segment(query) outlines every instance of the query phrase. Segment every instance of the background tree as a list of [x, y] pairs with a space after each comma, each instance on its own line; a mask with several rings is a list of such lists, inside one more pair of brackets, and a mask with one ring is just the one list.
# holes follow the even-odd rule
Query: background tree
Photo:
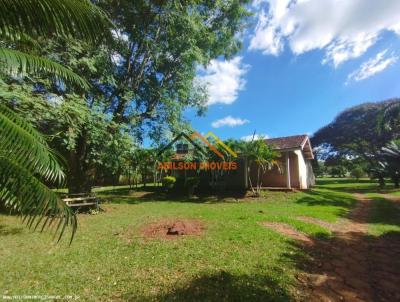
[[[75, 83], [85, 88], [88, 88], [87, 82], [78, 75], [67, 68], [53, 61], [40, 56], [35, 55], [34, 48], [36, 41], [39, 37], [49, 37], [54, 36], [73, 37], [94, 43], [98, 42], [108, 33], [111, 25], [103, 11], [86, 0], [2, 0], [0, 14], [2, 21], [0, 25], [0, 59], [1, 71], [15, 75], [22, 75], [44, 73], [71, 83]], [[24, 51], [19, 51], [17, 46], [21, 47]]]
[[324, 163], [327, 173], [331, 175], [331, 177], [345, 177], [348, 172], [350, 167], [349, 168], [348, 160], [344, 158], [337, 155], [330, 155], [325, 159]]
[[357, 181], [362, 177], [366, 174], [365, 173], [361, 166], [355, 166], [350, 172], [351, 177], [355, 178]]
[[327, 158], [343, 158], [347, 160], [362, 162], [366, 166], [366, 170], [373, 174], [383, 185], [386, 174], [385, 169], [381, 169], [380, 161], [381, 151], [388, 143], [400, 136], [398, 129], [399, 118], [397, 109], [399, 105], [400, 100], [395, 99], [374, 103], [366, 103], [348, 109], [339, 114], [331, 123], [317, 131], [312, 138], [313, 145], [318, 154], [318, 157], [323, 160]]
[[325, 165], [325, 162], [317, 159], [316, 159], [312, 161], [312, 165], [313, 171], [316, 177], [323, 177], [326, 175], [327, 171], [327, 169]]

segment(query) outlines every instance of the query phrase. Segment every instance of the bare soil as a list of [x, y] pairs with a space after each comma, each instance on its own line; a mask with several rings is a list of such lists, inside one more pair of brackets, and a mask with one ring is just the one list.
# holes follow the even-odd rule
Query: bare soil
[[183, 236], [199, 236], [203, 234], [205, 229], [203, 222], [199, 220], [185, 219], [170, 219], [168, 220], [164, 220], [143, 226], [140, 230], [140, 234], [145, 238], [156, 239], [176, 239]]
[[296, 219], [304, 222], [318, 225], [331, 231], [334, 231], [338, 229], [340, 227], [336, 224], [327, 222], [316, 218], [304, 216], [297, 216]]
[[307, 245], [312, 245], [314, 244], [314, 240], [306, 235], [304, 233], [300, 232], [291, 226], [285, 223], [275, 222], [260, 222], [261, 225], [274, 230], [279, 233], [303, 243]]
[[[263, 224], [285, 235], [297, 240], [297, 246], [305, 251], [305, 258], [298, 261], [299, 268], [302, 272], [297, 276], [300, 286], [308, 297], [305, 301], [364, 301], [373, 302], [380, 301], [385, 302], [400, 301], [400, 233], [395, 233], [377, 237], [368, 236], [368, 228], [367, 221], [372, 201], [361, 194], [354, 194], [358, 202], [347, 218], [335, 224], [331, 224], [309, 217], [299, 217], [300, 220], [316, 224], [329, 229], [333, 232], [333, 237], [328, 240], [321, 240], [310, 238], [287, 225], [274, 223]], [[397, 198], [393, 197], [388, 199], [394, 202], [398, 202]], [[309, 242], [313, 244], [303, 244]]]

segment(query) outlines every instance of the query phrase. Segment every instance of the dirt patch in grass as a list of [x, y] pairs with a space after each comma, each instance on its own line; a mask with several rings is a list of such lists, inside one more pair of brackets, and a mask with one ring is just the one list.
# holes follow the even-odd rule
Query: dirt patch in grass
[[394, 206], [398, 208], [399, 210], [400, 208], [400, 196], [398, 196], [390, 194], [379, 194], [379, 196], [383, 198], [392, 202]]
[[[344, 221], [333, 225], [333, 237], [326, 241], [316, 240], [313, 246], [306, 247], [302, 245], [298, 246], [304, 249], [309, 258], [300, 268], [305, 272], [298, 274], [298, 279], [309, 296], [309, 301], [387, 301], [400, 301], [400, 290], [398, 284], [400, 284], [400, 260], [398, 256], [400, 251], [400, 234], [395, 232], [374, 238], [368, 235], [368, 221], [372, 200], [361, 194], [353, 194], [358, 202]], [[307, 217], [307, 221], [321, 225], [320, 221]]]
[[176, 239], [180, 237], [189, 236], [199, 236], [203, 234], [205, 229], [204, 222], [199, 220], [189, 219], [168, 219], [149, 224], [144, 226], [140, 229], [140, 233], [142, 237], [146, 238], [155, 239]]
[[260, 224], [277, 232], [284, 235], [296, 240], [297, 240], [307, 245], [313, 245], [314, 241], [311, 238], [304, 234], [300, 232], [288, 224], [284, 223], [274, 222], [261, 222]]
[[335, 231], [337, 229], [337, 225], [332, 223], [327, 222], [316, 218], [304, 216], [297, 216], [296, 219], [304, 222], [314, 224], [322, 227], [327, 229], [331, 231]]

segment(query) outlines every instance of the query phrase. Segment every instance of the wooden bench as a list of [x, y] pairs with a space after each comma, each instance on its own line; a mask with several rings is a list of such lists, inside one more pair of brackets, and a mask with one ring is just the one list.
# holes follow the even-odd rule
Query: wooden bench
[[84, 193], [80, 193], [78, 194], [65, 194], [63, 199], [62, 197], [62, 199], [68, 206], [72, 208], [87, 207], [94, 207], [97, 211], [99, 208], [99, 199], [93, 194]]

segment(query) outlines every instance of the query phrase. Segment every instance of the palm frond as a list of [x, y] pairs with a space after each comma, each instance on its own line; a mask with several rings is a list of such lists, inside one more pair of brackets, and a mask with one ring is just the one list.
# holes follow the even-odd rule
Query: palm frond
[[13, 49], [5, 48], [0, 48], [0, 71], [13, 75], [20, 75], [24, 76], [30, 74], [51, 73], [55, 77], [69, 83], [76, 84], [86, 89], [89, 87], [88, 83], [78, 75], [69, 69], [53, 61], [40, 57], [24, 53]]
[[10, 109], [5, 106], [0, 104], [0, 156], [5, 156], [14, 160], [21, 166], [32, 173], [36, 173], [47, 180], [53, 182], [61, 182], [64, 178], [64, 174], [56, 158], [49, 149], [47, 144], [43, 137], [29, 124], [26, 122]]
[[44, 36], [55, 34], [59, 36], [73, 37], [91, 42], [97, 42], [105, 35], [109, 35], [109, 30], [111, 26], [111, 22], [102, 10], [88, 0], [0, 0], [0, 37], [14, 40], [18, 40], [21, 34]]
[[393, 128], [398, 128], [398, 121], [400, 118], [400, 101], [398, 100], [394, 100], [385, 105], [378, 113], [377, 118], [377, 129], [379, 134], [380, 134], [384, 131], [392, 131], [395, 129]]
[[[39, 226], [41, 230], [52, 227], [54, 231], [54, 235], [59, 234], [58, 240], [60, 240], [67, 226], [72, 227], [72, 231], [71, 242], [77, 228], [77, 220], [75, 215], [72, 211], [62, 200], [58, 198], [57, 194], [48, 188], [37, 179], [27, 170], [16, 162], [0, 155], [0, 198], [6, 205], [22, 215], [24, 220], [30, 228], [37, 229]], [[52, 224], [57, 220], [58, 224]]]
[[400, 159], [400, 142], [398, 141], [391, 141], [387, 146], [382, 148], [382, 152], [384, 156], [386, 156]]

